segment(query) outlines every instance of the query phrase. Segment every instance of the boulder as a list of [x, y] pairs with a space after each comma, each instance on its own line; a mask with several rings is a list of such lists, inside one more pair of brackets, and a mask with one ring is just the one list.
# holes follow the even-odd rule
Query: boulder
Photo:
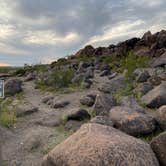
[[89, 79], [94, 77], [94, 71], [92, 67], [88, 67], [85, 73], [85, 79]]
[[61, 108], [63, 108], [70, 104], [70, 102], [68, 101], [60, 101], [59, 99], [59, 102], [56, 98], [53, 102], [51, 107], [56, 109]]
[[78, 130], [81, 126], [83, 123], [83, 121], [70, 120], [66, 122], [65, 126], [65, 130], [69, 131], [73, 131], [74, 132]]
[[117, 104], [115, 98], [110, 94], [103, 94], [101, 93], [96, 96], [96, 100], [93, 106], [93, 111], [92, 109], [93, 114], [98, 115], [107, 115], [109, 114], [109, 110], [114, 106]]
[[84, 96], [81, 100], [80, 98], [80, 103], [83, 105], [89, 106], [89, 107], [93, 106], [93, 105], [95, 101], [95, 99], [89, 96]]
[[112, 108], [109, 115], [111, 120], [114, 124], [115, 127], [128, 134], [134, 136], [138, 136], [148, 134], [153, 132], [154, 131], [156, 127], [155, 120], [151, 117], [145, 114], [141, 113], [139, 113], [135, 111], [128, 107], [121, 106], [117, 106], [117, 107]]
[[157, 86], [161, 84], [162, 83], [162, 79], [157, 75], [152, 75], [154, 76], [150, 77], [148, 81], [154, 86]]
[[140, 72], [136, 78], [136, 81], [139, 82], [145, 82], [149, 79], [147, 78], [150, 78], [150, 73], [149, 75], [148, 71], [144, 70], [145, 71]]
[[145, 113], [144, 109], [140, 106], [132, 96], [125, 96], [127, 97], [123, 97], [120, 102], [121, 105], [127, 107], [131, 108], [132, 110], [137, 112], [144, 113]]
[[103, 125], [111, 126], [112, 127], [113, 126], [113, 122], [111, 121], [109, 117], [105, 116], [97, 116], [93, 118], [90, 120], [90, 123], [95, 123]]
[[34, 73], [30, 73], [25, 77], [24, 81], [31, 81], [35, 79], [35, 74]]
[[158, 162], [153, 152], [148, 144], [140, 140], [133, 137], [127, 135], [109, 126], [102, 125], [93, 123], [89, 124], [82, 125], [80, 129], [75, 133], [69, 137], [63, 142], [55, 147], [48, 155], [43, 158], [42, 166], [56, 166], [54, 165], [62, 166], [60, 165], [69, 166], [90, 166], [94, 165], [99, 166], [120, 165], [131, 166], [140, 166], [138, 165], [147, 166], [159, 166]]
[[54, 99], [54, 96], [50, 95], [45, 96], [43, 97], [41, 102], [47, 104], [45, 103], [49, 103], [49, 101]]
[[61, 116], [56, 112], [49, 112], [51, 113], [46, 113], [48, 114], [44, 115], [44, 117], [40, 118], [37, 120], [36, 120], [35, 124], [42, 125], [40, 126], [52, 127], [56, 127], [60, 125], [61, 123]]
[[102, 77], [107, 76], [111, 74], [110, 70], [104, 70], [100, 73], [100, 77]]
[[162, 106], [158, 109], [157, 114], [158, 112], [158, 115], [157, 120], [161, 128], [161, 129], [166, 130], [166, 105]]
[[77, 57], [91, 56], [93, 56], [95, 52], [95, 49], [90, 45], [85, 46], [83, 49], [82, 49], [78, 51], [75, 55]]
[[6, 81], [4, 86], [5, 90], [5, 94], [8, 95], [16, 95], [14, 94], [18, 93], [22, 91], [22, 81], [16, 78], [12, 78], [10, 79], [9, 79]]
[[166, 105], [166, 81], [164, 81], [164, 82], [155, 88], [150, 91], [145, 95], [142, 98], [142, 103], [143, 101], [146, 105], [147, 106], [151, 108], [158, 108], [163, 105]]
[[165, 132], [163, 133], [162, 133], [158, 136], [154, 138], [153, 138], [150, 144], [152, 149], [156, 155], [157, 158], [161, 166], [165, 166], [166, 164], [166, 132]]
[[166, 52], [164, 53], [159, 57], [155, 58], [152, 63], [151, 66], [152, 67], [156, 68], [157, 67], [165, 67], [166, 65]]
[[118, 76], [112, 79], [108, 82], [103, 84], [103, 85], [100, 86], [102, 87], [99, 87], [99, 90], [105, 93], [112, 93], [117, 91], [120, 90], [124, 89], [126, 86], [125, 76], [123, 75], [119, 75], [121, 76]]
[[20, 117], [24, 116], [29, 115], [38, 111], [38, 107], [36, 107], [29, 103], [25, 103], [23, 104], [19, 104], [21, 105], [17, 106], [16, 111], [16, 116], [19, 117]]
[[79, 110], [73, 113], [67, 115], [67, 121], [71, 120], [82, 121], [83, 120], [90, 119], [90, 116], [88, 112], [84, 109], [79, 109]]
[[134, 92], [137, 94], [141, 93], [139, 94], [144, 95], [148, 92], [153, 89], [153, 85], [149, 82], [144, 82], [146, 83], [142, 83], [138, 84], [139, 85], [135, 88]]

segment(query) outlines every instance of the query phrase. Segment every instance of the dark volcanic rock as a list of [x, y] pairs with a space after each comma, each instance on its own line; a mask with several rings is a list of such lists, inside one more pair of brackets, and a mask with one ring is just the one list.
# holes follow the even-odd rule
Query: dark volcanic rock
[[144, 102], [148, 107], [153, 108], [158, 108], [163, 105], [166, 105], [166, 81], [164, 82], [160, 85], [150, 91], [145, 95], [142, 98], [142, 102]]
[[148, 92], [153, 89], [153, 87], [151, 83], [147, 82], [144, 83], [140, 84], [137, 84], [139, 85], [135, 88], [134, 92], [137, 94], [141, 93], [139, 94], [144, 95]]
[[14, 78], [10, 78], [12, 79], [8, 79], [5, 83], [5, 94], [8, 95], [16, 95], [14, 94], [18, 93], [22, 91], [22, 81], [18, 79]]
[[166, 105], [163, 105], [165, 106], [161, 106], [158, 110], [157, 112], [158, 114], [158, 118], [157, 119], [160, 126], [163, 130], [166, 130]]
[[145, 71], [140, 72], [138, 76], [136, 77], [136, 81], [139, 82], [146, 82], [150, 76], [150, 73], [149, 75], [148, 71], [145, 70]]
[[93, 106], [93, 113], [96, 115], [108, 115], [110, 109], [117, 104], [115, 98], [110, 94], [103, 94], [101, 93], [96, 96], [96, 100]]
[[78, 57], [83, 56], [93, 56], [95, 51], [95, 49], [90, 45], [86, 45], [88, 46], [84, 46], [86, 47], [82, 49], [76, 53], [76, 56], [80, 56]]
[[121, 130], [130, 135], [137, 136], [148, 134], [154, 131], [156, 127], [155, 126], [155, 120], [151, 117], [145, 114], [134, 111], [131, 108], [127, 107], [118, 106], [113, 108], [110, 111], [110, 118], [112, 122], [113, 122], [115, 127]]
[[162, 67], [166, 66], [166, 52], [164, 53], [158, 58], [157, 58], [152, 62], [151, 67]]
[[152, 139], [151, 143], [150, 144], [152, 148], [152, 149], [155, 153], [159, 162], [161, 166], [165, 166], [166, 164], [166, 132], [163, 133], [156, 137]]
[[70, 102], [68, 101], [57, 101], [56, 99], [53, 101], [52, 108], [58, 109], [59, 108], [63, 108], [70, 104]]
[[131, 108], [132, 110], [137, 112], [144, 113], [145, 113], [144, 109], [138, 104], [134, 98], [130, 96], [125, 96], [127, 97], [123, 97], [121, 100], [120, 104], [123, 106]]
[[72, 120], [81, 121], [86, 119], [90, 119], [90, 116], [88, 112], [84, 109], [81, 109], [79, 110], [74, 113], [69, 114], [67, 117], [67, 121]]
[[80, 98], [80, 103], [83, 105], [89, 106], [89, 107], [93, 106], [93, 105], [95, 101], [95, 99], [89, 96], [87, 96], [83, 97], [81, 100]]
[[116, 91], [124, 89], [126, 86], [125, 77], [123, 75], [119, 75], [121, 76], [118, 76], [110, 80], [109, 82], [105, 83], [100, 87], [99, 86], [99, 90], [105, 93], [112, 93]]
[[79, 130], [67, 139], [62, 143], [57, 146], [45, 157], [43, 161], [42, 166], [56, 166], [54, 165], [60, 166], [64, 165], [65, 166], [90, 166], [94, 165], [99, 166], [112, 166], [116, 165], [135, 166], [159, 166], [158, 162], [153, 152], [148, 144], [140, 140], [133, 137], [127, 135], [111, 127], [93, 123], [90, 124], [81, 125], [83, 126]]

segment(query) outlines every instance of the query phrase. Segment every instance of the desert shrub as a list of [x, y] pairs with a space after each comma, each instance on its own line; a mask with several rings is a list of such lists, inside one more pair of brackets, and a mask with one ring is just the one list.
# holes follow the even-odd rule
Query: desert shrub
[[148, 57], [147, 56], [143, 57], [139, 57], [135, 56], [134, 52], [132, 51], [131, 51], [127, 54], [129, 55], [125, 57], [127, 58], [122, 58], [121, 62], [122, 64], [123, 69], [124, 67], [124, 71], [126, 68], [126, 77], [127, 81], [133, 81], [134, 77], [134, 71], [138, 68], [143, 68], [148, 66], [149, 62], [150, 62]]
[[64, 70], [58, 69], [60, 70], [56, 70], [52, 72], [53, 73], [48, 76], [48, 80], [46, 84], [43, 79], [40, 79], [40, 81], [36, 81], [36, 83], [37, 87], [43, 89], [47, 89], [51, 88], [57, 90], [59, 90], [63, 88], [68, 88], [72, 84], [72, 80], [74, 76], [74, 71], [72, 69], [68, 69]]
[[3, 126], [8, 128], [13, 127], [14, 123], [16, 122], [16, 118], [15, 111], [14, 109], [10, 109], [9, 106], [9, 105], [11, 102], [11, 100], [7, 100], [5, 101], [1, 101], [0, 104], [0, 124]]
[[26, 72], [27, 71], [23, 68], [19, 68], [15, 71], [15, 75], [24, 75]]
[[0, 67], [0, 73], [7, 73], [11, 71], [13, 69], [10, 67]]
[[49, 79], [49, 85], [50, 85], [56, 88], [56, 89], [69, 87], [69, 84], [70, 86], [72, 80], [74, 76], [74, 71], [70, 69], [66, 70], [57, 70], [52, 73]]

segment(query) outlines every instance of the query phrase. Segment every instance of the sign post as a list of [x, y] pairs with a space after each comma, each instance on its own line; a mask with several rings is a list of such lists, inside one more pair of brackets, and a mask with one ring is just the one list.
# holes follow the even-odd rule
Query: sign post
[[4, 98], [4, 81], [2, 80], [0, 80], [0, 98]]

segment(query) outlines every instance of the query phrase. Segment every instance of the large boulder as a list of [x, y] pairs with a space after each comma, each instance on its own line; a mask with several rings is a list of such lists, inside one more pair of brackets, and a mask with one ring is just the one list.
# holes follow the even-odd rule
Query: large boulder
[[92, 165], [101, 166], [121, 165], [130, 166], [159, 166], [158, 162], [153, 152], [148, 144], [140, 140], [133, 137], [127, 135], [111, 127], [98, 124], [93, 123], [89, 124], [82, 125], [82, 126], [79, 130], [53, 149], [47, 156], [45, 156], [43, 161], [42, 166], [56, 166], [54, 165], [63, 166], [92, 166]]
[[157, 120], [160, 126], [163, 130], [166, 130], [166, 105], [162, 106], [158, 109], [157, 114], [158, 112], [158, 115]]
[[164, 82], [155, 88], [150, 91], [145, 95], [142, 98], [142, 103], [143, 101], [146, 105], [147, 106], [151, 108], [158, 108], [163, 105], [166, 105], [166, 81], [164, 81]]
[[152, 133], [155, 129], [155, 120], [151, 117], [145, 114], [141, 113], [139, 113], [135, 111], [128, 107], [122, 106], [119, 106], [112, 108], [109, 115], [111, 120], [114, 124], [114, 126], [122, 131], [123, 131], [128, 134], [134, 136], [138, 136], [147, 134]]
[[166, 52], [164, 53], [159, 57], [158, 57], [152, 62], [151, 66], [154, 67], [162, 67], [166, 66]]
[[22, 81], [18, 79], [14, 78], [10, 78], [12, 79], [8, 79], [5, 83], [5, 94], [8, 95], [16, 95], [14, 94], [18, 93], [22, 91]]
[[114, 106], [117, 104], [115, 98], [110, 94], [105, 94], [101, 93], [96, 96], [96, 100], [93, 106], [93, 111], [92, 109], [93, 114], [98, 115], [107, 115], [109, 114], [109, 110]]
[[150, 142], [151, 147], [155, 153], [159, 162], [161, 166], [165, 166], [166, 164], [166, 132], [165, 132], [163, 133], [162, 133], [158, 136], [152, 139], [151, 144]]
[[141, 113], [145, 113], [144, 109], [142, 108], [132, 96], [125, 96], [127, 97], [123, 97], [120, 102], [121, 105], [127, 107], [131, 108], [133, 110]]
[[119, 75], [121, 76], [118, 76], [112, 79], [108, 82], [105, 83], [100, 86], [102, 87], [99, 87], [99, 90], [105, 93], [112, 93], [117, 91], [120, 90], [124, 89], [126, 86], [125, 76], [123, 75]]
[[82, 49], [78, 51], [75, 55], [77, 57], [91, 56], [93, 56], [95, 52], [95, 49], [90, 45], [85, 46], [83, 49]]

